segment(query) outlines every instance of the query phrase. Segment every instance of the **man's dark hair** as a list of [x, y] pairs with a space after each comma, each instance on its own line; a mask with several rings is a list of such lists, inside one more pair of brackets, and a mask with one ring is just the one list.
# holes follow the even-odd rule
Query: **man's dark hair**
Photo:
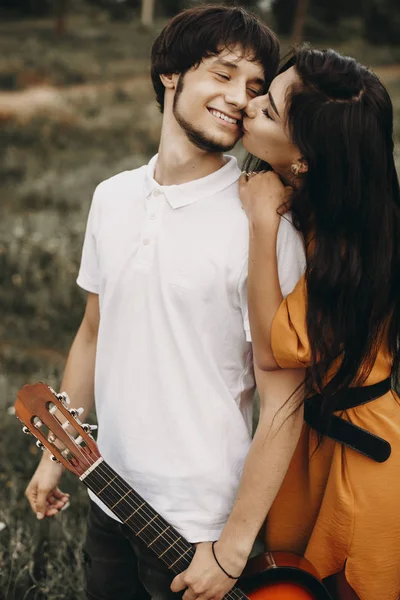
[[188, 9], [180, 13], [169, 21], [155, 41], [153, 45], [151, 57], [151, 75], [157, 101], [163, 113], [165, 88], [160, 79], [160, 74], [185, 73], [190, 69], [199, 65], [203, 59], [218, 55], [223, 49], [231, 49], [238, 46], [242, 48], [246, 58], [261, 65], [264, 70], [266, 90], [276, 73], [279, 61], [279, 43], [274, 33], [255, 15], [240, 6], [206, 5]]

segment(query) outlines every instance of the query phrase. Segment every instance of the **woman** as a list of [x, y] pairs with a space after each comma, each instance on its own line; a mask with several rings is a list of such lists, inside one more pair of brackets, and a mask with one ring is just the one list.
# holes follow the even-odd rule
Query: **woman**
[[[397, 385], [400, 357], [400, 191], [393, 158], [393, 118], [390, 97], [376, 75], [353, 60], [333, 52], [300, 49], [272, 83], [268, 95], [251, 100], [244, 121], [244, 148], [273, 168], [275, 173], [250, 174], [241, 179], [241, 197], [250, 222], [249, 310], [256, 365], [265, 370], [307, 367], [305, 384], [305, 425], [282, 486], [269, 513], [266, 526], [266, 541], [269, 549], [295, 551], [312, 561], [337, 597], [367, 600], [398, 600], [400, 591], [400, 402], [391, 385], [390, 375]], [[304, 235], [307, 263], [306, 272], [293, 292], [283, 300], [278, 284], [275, 249], [279, 219], [290, 207], [294, 224]]]

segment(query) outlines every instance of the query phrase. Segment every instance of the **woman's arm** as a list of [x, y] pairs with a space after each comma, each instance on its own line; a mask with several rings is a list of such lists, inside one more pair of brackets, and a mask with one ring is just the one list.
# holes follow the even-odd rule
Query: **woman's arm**
[[[271, 372], [256, 370], [256, 378], [260, 399], [260, 417], [256, 432], [244, 465], [236, 499], [231, 513], [215, 547], [217, 558], [224, 569], [234, 577], [240, 575], [246, 563], [256, 537], [281, 486], [297, 444], [303, 426], [303, 414], [301, 386], [304, 376], [304, 369], [287, 369]], [[203, 598], [223, 598], [236, 582], [226, 576], [216, 562], [212, 554], [210, 543], [199, 543], [190, 567], [174, 579], [171, 588], [174, 592], [185, 590], [184, 599], [191, 600], [197, 596]]]
[[274, 357], [271, 344], [271, 328], [274, 317], [283, 299], [279, 281], [276, 249], [280, 216], [277, 211], [284, 203], [288, 193], [277, 175], [272, 172], [265, 172], [251, 177], [248, 182], [243, 176], [239, 184], [240, 198], [248, 216], [250, 232], [248, 285], [248, 295], [249, 315], [255, 364], [262, 371], [276, 370], [280, 368]]
[[302, 385], [305, 374], [305, 369], [286, 369], [273, 372], [262, 371], [256, 367], [255, 372], [258, 392], [260, 399], [260, 415], [257, 428], [245, 462], [235, 503], [217, 545], [232, 569], [238, 565], [231, 565], [230, 561], [243, 555], [247, 558], [256, 537], [282, 484], [300, 435], [303, 423], [303, 396]]
[[248, 296], [249, 316], [255, 365], [261, 370], [275, 370], [280, 368], [274, 358], [271, 341], [271, 330], [274, 317], [283, 299], [279, 282], [276, 253], [277, 233], [280, 221], [271, 215], [270, 219], [263, 222], [249, 221], [250, 233], [248, 279]]

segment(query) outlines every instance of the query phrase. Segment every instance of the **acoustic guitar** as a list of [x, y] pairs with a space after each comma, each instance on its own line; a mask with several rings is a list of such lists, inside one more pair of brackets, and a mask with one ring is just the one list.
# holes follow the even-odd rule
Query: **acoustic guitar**
[[[66, 393], [59, 394], [43, 383], [25, 386], [19, 391], [15, 405], [16, 416], [24, 424], [23, 431], [36, 437], [38, 448], [50, 450], [52, 460], [59, 462], [67, 469], [75, 474], [132, 532], [138, 538], [176, 575], [188, 568], [195, 552], [195, 547], [185, 539], [104, 461], [90, 432], [96, 427], [79, 421], [80, 409], [67, 408], [70, 402]], [[224, 597], [229, 600], [322, 600], [332, 600], [320, 580], [314, 567], [304, 558], [290, 553], [268, 552], [250, 559], [238, 583]]]

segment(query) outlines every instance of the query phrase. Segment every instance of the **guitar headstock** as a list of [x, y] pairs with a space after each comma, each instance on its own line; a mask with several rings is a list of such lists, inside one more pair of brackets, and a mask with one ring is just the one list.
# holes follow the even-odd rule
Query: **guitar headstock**
[[42, 449], [47, 448], [52, 455], [52, 459], [59, 462], [76, 475], [80, 476], [88, 470], [100, 457], [97, 445], [89, 432], [96, 427], [87, 424], [83, 424], [79, 421], [80, 409], [68, 409], [69, 399], [65, 393], [57, 394], [48, 386], [42, 383], [31, 385], [25, 385], [18, 393], [15, 405], [15, 413], [17, 417], [24, 425], [23, 429], [24, 433], [30, 433], [36, 437], [38, 447]]

